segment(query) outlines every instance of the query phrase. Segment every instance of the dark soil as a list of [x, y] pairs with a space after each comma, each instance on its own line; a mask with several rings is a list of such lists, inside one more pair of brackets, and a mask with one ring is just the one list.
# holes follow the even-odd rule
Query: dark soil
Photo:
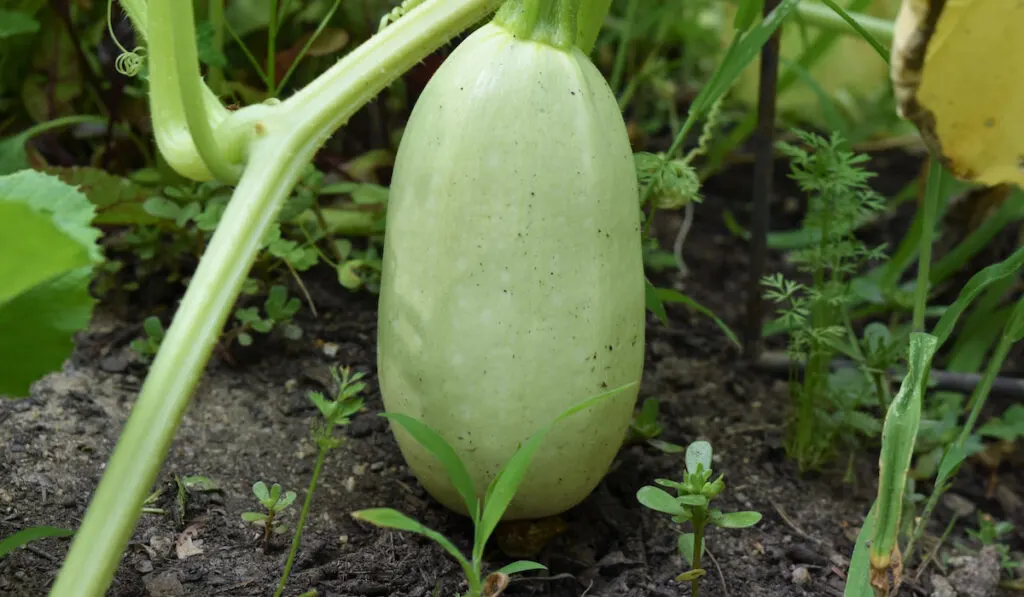
[[[314, 588], [324, 596], [451, 596], [464, 587], [458, 566], [437, 546], [417, 536], [381, 530], [354, 521], [348, 513], [361, 508], [387, 506], [407, 513], [466, 547], [472, 533], [467, 521], [435, 504], [407, 470], [383, 418], [374, 380], [376, 315], [373, 296], [350, 296], [328, 285], [312, 287], [322, 318], [304, 324], [308, 339], [287, 349], [275, 344], [235, 365], [212, 361], [183, 422], [158, 482], [164, 493], [155, 505], [169, 514], [143, 514], [108, 596], [270, 596], [285, 562], [290, 533], [276, 537], [268, 554], [260, 548], [260, 530], [240, 519], [243, 511], [259, 509], [250, 489], [255, 481], [277, 482], [299, 494], [297, 506], [283, 516], [292, 529], [316, 458], [309, 432], [318, 415], [305, 397], [307, 390], [324, 390], [329, 365], [344, 364], [369, 373], [368, 408], [347, 427], [348, 442], [328, 458], [286, 595], [293, 596]], [[788, 395], [784, 382], [748, 367], [711, 321], [682, 309], [671, 309], [671, 331], [651, 321], [648, 334], [648, 358], [641, 396], [661, 399], [665, 440], [682, 444], [704, 437], [716, 447], [716, 469], [725, 473], [728, 486], [719, 506], [724, 510], [753, 509], [765, 515], [761, 523], [747, 530], [713, 530], [707, 543], [713, 558], [700, 593], [712, 597], [841, 595], [853, 540], [874, 495], [877, 455], [865, 454], [855, 463], [856, 483], [843, 484], [842, 470], [800, 476], [781, 448]], [[0, 537], [35, 524], [77, 527], [146, 371], [127, 344], [139, 320], [124, 321], [101, 309], [64, 371], [39, 381], [30, 400], [0, 402]], [[679, 478], [682, 458], [642, 445], [625, 446], [608, 476], [585, 502], [562, 516], [566, 527], [536, 556], [551, 572], [514, 581], [507, 595], [673, 596], [690, 594], [689, 586], [673, 579], [686, 568], [675, 548], [678, 530], [668, 517], [640, 507], [635, 491], [659, 477]], [[692, 277], [683, 281], [666, 278], [739, 329], [746, 278], [745, 246], [721, 226], [721, 211], [728, 206], [743, 219], [748, 175], [739, 168], [709, 185], [685, 252]], [[51, 538], [0, 561], [0, 594], [15, 597], [44, 596], [66, 551], [67, 540]], [[985, 476], [968, 465], [955, 489], [998, 518], [1010, 518], [1024, 529], [1023, 511], [1011, 505], [1024, 491], [1024, 474], [1005, 470], [998, 478], [1000, 499], [984, 499]], [[183, 518], [174, 513], [174, 475], [203, 475], [217, 482], [222, 492], [191, 492]], [[905, 587], [903, 595], [930, 595], [933, 569]], [[779, 207], [775, 229], [797, 222], [797, 210]], [[494, 544], [487, 560], [495, 566], [509, 560]], [[937, 534], [950, 515], [941, 509], [936, 516]], [[789, 190], [780, 176], [780, 207]], [[780, 267], [777, 255], [768, 266]], [[953, 535], [963, 537], [963, 523]]]

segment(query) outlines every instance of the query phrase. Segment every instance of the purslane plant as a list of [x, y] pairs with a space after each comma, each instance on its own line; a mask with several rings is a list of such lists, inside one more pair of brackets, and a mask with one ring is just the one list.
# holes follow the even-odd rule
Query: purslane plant
[[706, 573], [702, 566], [702, 557], [706, 549], [706, 532], [709, 525], [724, 528], [746, 528], [757, 524], [762, 516], [759, 512], [747, 511], [724, 513], [717, 509], [710, 509], [710, 502], [726, 490], [722, 474], [712, 481], [712, 463], [713, 449], [709, 442], [701, 440], [691, 443], [686, 449], [684, 474], [681, 482], [657, 478], [656, 484], [676, 490], [674, 496], [660, 487], [646, 486], [637, 491], [637, 500], [646, 507], [656, 511], [672, 515], [673, 522], [682, 523], [690, 522], [693, 532], [682, 532], [678, 539], [678, 550], [692, 568], [676, 577], [678, 581], [691, 581], [691, 595], [697, 597], [699, 593], [699, 580]]

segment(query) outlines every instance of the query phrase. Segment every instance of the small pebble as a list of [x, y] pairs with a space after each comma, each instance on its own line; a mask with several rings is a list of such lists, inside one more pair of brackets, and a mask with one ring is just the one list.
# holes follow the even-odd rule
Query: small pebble
[[334, 358], [338, 353], [340, 346], [336, 343], [328, 342], [323, 344], [322, 350], [323, 354], [329, 358]]
[[811, 577], [807, 568], [802, 566], [798, 566], [791, 572], [791, 580], [794, 584], [802, 586], [810, 583]]
[[948, 580], [939, 575], [931, 575], [931, 583], [933, 587], [933, 590], [929, 597], [957, 597], [957, 593]]
[[368, 467], [367, 463], [360, 463], [352, 466], [352, 473], [357, 476], [364, 475]]
[[370, 472], [379, 472], [383, 470], [385, 466], [385, 463], [381, 461], [377, 461], [370, 465]]
[[354, 491], [356, 484], [355, 476], [350, 476], [345, 479], [344, 484], [344, 488], [350, 493]]

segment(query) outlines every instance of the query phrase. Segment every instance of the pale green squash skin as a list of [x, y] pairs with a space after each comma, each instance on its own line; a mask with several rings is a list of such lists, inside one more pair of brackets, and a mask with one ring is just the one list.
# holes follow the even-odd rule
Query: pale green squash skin
[[[570, 54], [539, 43], [518, 40], [494, 23], [483, 26], [462, 42], [433, 77], [414, 108], [397, 155], [388, 208], [379, 309], [378, 356], [379, 381], [386, 411], [411, 415], [441, 433], [465, 461], [480, 494], [519, 444], [574, 403], [641, 378], [644, 358], [645, 307], [638, 192], [631, 150], [618, 106], [602, 75], [578, 49]], [[623, 440], [637, 397], [637, 386], [558, 424], [546, 437], [504, 519], [533, 519], [561, 513], [582, 501], [605, 475]], [[431, 495], [451, 509], [465, 514], [465, 508], [439, 463], [401, 428], [391, 426], [410, 469]]]

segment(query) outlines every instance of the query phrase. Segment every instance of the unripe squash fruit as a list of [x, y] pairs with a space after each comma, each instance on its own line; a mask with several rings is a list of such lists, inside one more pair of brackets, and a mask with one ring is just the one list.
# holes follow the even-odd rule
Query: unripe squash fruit
[[[604, 78], [583, 53], [517, 37], [492, 21], [469, 35], [435, 73], [414, 107], [397, 153], [388, 206], [379, 307], [378, 372], [385, 410], [417, 418], [441, 434], [464, 460], [480, 494], [522, 441], [572, 405], [600, 393], [639, 380], [643, 370], [645, 314], [638, 189], [630, 145], [618, 105]], [[559, 423], [547, 434], [504, 519], [533, 519], [558, 514], [583, 501], [607, 472], [624, 438], [638, 394], [636, 386]], [[437, 460], [397, 425], [392, 428], [408, 466], [428, 492], [446, 507], [465, 514], [465, 506]]]

